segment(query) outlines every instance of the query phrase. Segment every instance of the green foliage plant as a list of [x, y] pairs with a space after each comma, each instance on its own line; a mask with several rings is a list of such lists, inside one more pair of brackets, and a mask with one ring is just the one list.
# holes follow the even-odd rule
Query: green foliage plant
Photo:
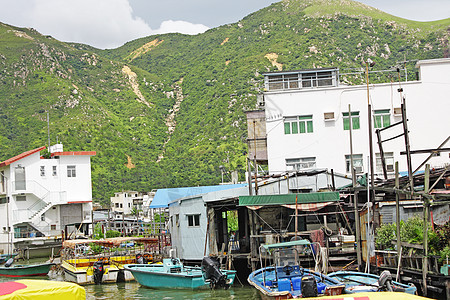
[[118, 237], [122, 234], [118, 231], [114, 230], [110, 230], [106, 231], [106, 238], [113, 238]]

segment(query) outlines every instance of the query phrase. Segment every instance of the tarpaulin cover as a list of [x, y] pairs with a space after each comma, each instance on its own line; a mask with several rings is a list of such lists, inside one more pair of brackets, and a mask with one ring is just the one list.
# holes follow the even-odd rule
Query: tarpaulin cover
[[85, 299], [86, 297], [84, 288], [74, 283], [43, 280], [19, 280], [11, 282], [4, 282], [0, 283], [0, 300], [13, 299], [20, 299], [24, 300], [28, 299], [33, 300], [58, 300], [62, 299], [67, 300], [72, 300]]
[[274, 244], [262, 245], [266, 250], [277, 248], [285, 248], [302, 245], [310, 245], [311, 243], [310, 241], [306, 240], [302, 239], [304, 240], [297, 240], [288, 242], [278, 243]]
[[212, 192], [230, 189], [242, 187], [246, 186], [246, 184], [227, 184], [223, 185], [209, 186], [187, 187], [175, 188], [162, 189], [158, 189], [153, 200], [150, 205], [150, 208], [159, 208], [168, 207], [169, 203], [177, 199], [198, 195], [207, 193]]
[[270, 195], [244, 196], [239, 196], [239, 206], [251, 206], [274, 205], [295, 205], [297, 196], [297, 204], [314, 203], [328, 202], [335, 201], [339, 201], [339, 192], [318, 192], [316, 193], [306, 193], [292, 194]]

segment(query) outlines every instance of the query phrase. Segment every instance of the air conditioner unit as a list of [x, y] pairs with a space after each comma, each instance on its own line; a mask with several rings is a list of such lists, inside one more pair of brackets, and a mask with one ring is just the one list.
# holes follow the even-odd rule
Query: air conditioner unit
[[265, 106], [264, 95], [262, 94], [258, 94], [257, 97], [257, 106], [260, 108], [264, 108]]
[[394, 110], [394, 116], [400, 116], [402, 115], [402, 111], [401, 107], [395, 107]]
[[355, 169], [355, 173], [358, 174], [364, 173], [363, 172], [363, 167], [359, 166], [360, 167], [354, 167]]
[[325, 112], [324, 115], [324, 121], [335, 121], [335, 116], [334, 112]]

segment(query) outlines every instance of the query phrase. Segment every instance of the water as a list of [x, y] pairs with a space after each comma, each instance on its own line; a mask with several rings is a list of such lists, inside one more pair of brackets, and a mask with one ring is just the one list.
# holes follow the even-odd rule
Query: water
[[[183, 289], [152, 289], [144, 287], [135, 281], [130, 282], [113, 284], [93, 285], [82, 286], [85, 288], [87, 300], [102, 299], [149, 299], [176, 300], [181, 299], [190, 300], [188, 299], [202, 300], [237, 299], [241, 300], [252, 299], [261, 299], [256, 289], [247, 285], [243, 287], [237, 280], [233, 287], [227, 290], [199, 290], [195, 291]], [[0, 282], [24, 279], [30, 279], [51, 280], [64, 281], [63, 275], [57, 275], [50, 279], [48, 276], [42, 277], [15, 278], [0, 277]]]
[[97, 299], [161, 299], [165, 300], [192, 299], [200, 300], [215, 299], [219, 300], [224, 299], [260, 299], [259, 295], [256, 289], [248, 286], [239, 287], [239, 286], [234, 287], [227, 290], [200, 290], [194, 291], [190, 290], [164, 289], [156, 290], [140, 286], [137, 282], [128, 282], [128, 283], [93, 285], [85, 286], [86, 294], [88, 300]]

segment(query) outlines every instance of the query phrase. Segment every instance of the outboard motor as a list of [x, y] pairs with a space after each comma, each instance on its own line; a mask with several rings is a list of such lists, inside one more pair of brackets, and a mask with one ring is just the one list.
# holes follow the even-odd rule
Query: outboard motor
[[210, 283], [210, 287], [214, 289], [214, 288], [218, 288], [220, 287], [225, 288], [225, 289], [229, 287], [229, 284], [227, 284], [227, 278], [220, 270], [219, 264], [217, 261], [210, 257], [204, 257], [202, 261], [202, 265], [201, 267], [203, 275], [205, 281]]
[[301, 288], [302, 296], [303, 298], [312, 297], [317, 297], [318, 295], [317, 285], [314, 276], [308, 275], [306, 275], [301, 278]]
[[10, 267], [13, 263], [14, 262], [14, 258], [9, 258], [5, 264], [4, 266], [6, 267]]
[[379, 287], [383, 290], [391, 292], [393, 291], [392, 284], [393, 279], [391, 274], [387, 269], [380, 274], [378, 281]]
[[94, 280], [95, 284], [101, 284], [102, 282], [104, 271], [104, 262], [101, 260], [94, 262], [93, 266]]
[[136, 263], [139, 264], [144, 264], [145, 262], [144, 263], [144, 258], [141, 254], [137, 254], [136, 257]]

